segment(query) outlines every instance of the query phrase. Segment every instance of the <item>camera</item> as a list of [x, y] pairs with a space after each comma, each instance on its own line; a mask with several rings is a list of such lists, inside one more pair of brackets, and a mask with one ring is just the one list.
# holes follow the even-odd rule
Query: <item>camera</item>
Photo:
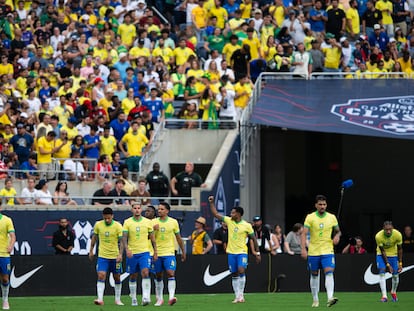
[[349, 239], [349, 244], [353, 246], [357, 245], [356, 244], [356, 239], [353, 237]]

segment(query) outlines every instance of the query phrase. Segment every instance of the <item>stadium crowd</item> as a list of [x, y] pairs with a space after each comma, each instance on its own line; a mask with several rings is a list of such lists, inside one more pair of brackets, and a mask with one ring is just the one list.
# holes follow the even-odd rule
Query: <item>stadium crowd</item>
[[[412, 23], [414, 1], [398, 0], [354, 0], [347, 2], [312, 0], [292, 1], [272, 0], [190, 0], [180, 1], [108, 0], [98, 1], [64, 0], [24, 1], [0, 0], [1, 61], [0, 66], [0, 177], [51, 179], [106, 181], [113, 170], [119, 177], [125, 165], [130, 173], [138, 173], [140, 159], [151, 147], [155, 126], [167, 118], [183, 119], [182, 128], [195, 128], [199, 119], [204, 121], [202, 128], [214, 129], [220, 126], [216, 120], [238, 121], [253, 92], [253, 84], [262, 72], [287, 72], [299, 77], [308, 77], [311, 72], [350, 72], [344, 78], [379, 78], [411, 76], [413, 69], [414, 37]], [[54, 175], [56, 167], [64, 172]], [[397, 76], [388, 76], [389, 72], [398, 72]]]

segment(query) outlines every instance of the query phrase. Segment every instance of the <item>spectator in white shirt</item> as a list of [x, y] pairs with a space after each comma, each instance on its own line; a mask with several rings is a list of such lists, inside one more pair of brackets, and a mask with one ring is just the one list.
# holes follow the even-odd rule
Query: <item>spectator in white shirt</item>
[[35, 188], [35, 178], [33, 177], [29, 177], [27, 180], [27, 187], [23, 188], [19, 199], [18, 197], [17, 200], [21, 205], [34, 204], [35, 202], [35, 198], [37, 190]]

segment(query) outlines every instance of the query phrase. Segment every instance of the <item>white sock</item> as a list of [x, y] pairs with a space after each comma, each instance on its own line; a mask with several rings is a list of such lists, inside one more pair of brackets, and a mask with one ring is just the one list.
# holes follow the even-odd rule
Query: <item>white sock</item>
[[136, 299], [137, 284], [136, 280], [132, 281], [130, 279], [129, 284], [130, 296], [132, 299]]
[[386, 297], [387, 296], [386, 291], [386, 283], [385, 274], [380, 274], [379, 277], [379, 283], [382, 296], [382, 297]]
[[312, 275], [311, 274], [310, 281], [310, 286], [313, 299], [313, 301], [319, 301], [318, 295], [319, 291], [319, 286], [320, 282], [319, 275], [316, 276]]
[[5, 284], [2, 283], [1, 285], [2, 295], [2, 299], [5, 303], [6, 302], [8, 301], [9, 291], [9, 287], [10, 287], [9, 283]]
[[115, 284], [115, 301], [120, 301], [122, 288], [122, 283], [118, 283], [120, 284]]
[[246, 282], [246, 277], [243, 273], [243, 275], [239, 277], [239, 297], [242, 297], [244, 295], [244, 291]]
[[325, 275], [325, 286], [327, 294], [327, 296], [328, 300], [332, 299], [334, 291], [334, 280], [333, 273], [330, 273]]
[[232, 284], [233, 290], [237, 299], [239, 296], [239, 277], [232, 277]]
[[162, 278], [161, 280], [155, 280], [155, 289], [156, 299], [158, 300], [162, 300], [163, 298], [163, 290], [164, 286]]
[[151, 286], [151, 280], [148, 276], [148, 278], [143, 278], [142, 281], [142, 293], [143, 299], [150, 300]]
[[399, 275], [393, 275], [392, 278], [392, 286], [391, 293], [396, 293], [399, 283]]
[[169, 278], [168, 281], [168, 285], [169, 299], [171, 299], [175, 297], [176, 283], [176, 282], [175, 278]]
[[103, 281], [98, 281], [97, 284], [97, 296], [98, 300], [103, 301], [103, 297], [105, 288], [105, 282]]

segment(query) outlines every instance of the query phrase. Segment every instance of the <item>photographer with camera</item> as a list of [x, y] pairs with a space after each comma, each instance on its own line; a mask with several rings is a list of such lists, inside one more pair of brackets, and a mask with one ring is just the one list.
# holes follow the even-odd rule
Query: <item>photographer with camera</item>
[[351, 237], [349, 240], [349, 242], [345, 247], [342, 252], [344, 254], [366, 254], [366, 249], [362, 247], [363, 243], [362, 238], [359, 236], [355, 237]]

